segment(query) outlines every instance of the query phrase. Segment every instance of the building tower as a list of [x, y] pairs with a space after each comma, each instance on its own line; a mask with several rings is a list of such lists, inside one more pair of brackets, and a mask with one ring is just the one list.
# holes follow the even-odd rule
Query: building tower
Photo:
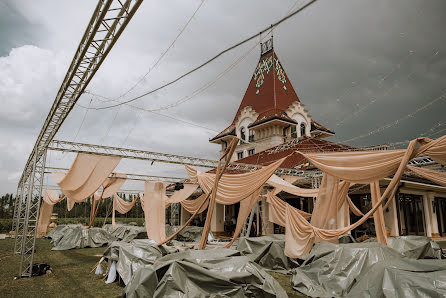
[[334, 132], [314, 121], [298, 97], [273, 47], [273, 37], [261, 44], [261, 55], [244, 96], [232, 122], [229, 126], [209, 141], [221, 145], [221, 152], [225, 149], [231, 136], [236, 136], [241, 139], [232, 160], [238, 160], [272, 147], [297, 138], [304, 137], [322, 138], [334, 135]]

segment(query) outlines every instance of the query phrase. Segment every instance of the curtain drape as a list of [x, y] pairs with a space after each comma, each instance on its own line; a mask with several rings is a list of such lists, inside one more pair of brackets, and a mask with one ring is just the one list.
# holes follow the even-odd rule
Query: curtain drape
[[144, 197], [143, 201], [145, 218], [145, 223], [148, 237], [156, 242], [160, 242], [166, 238], [165, 233], [165, 187], [162, 182], [154, 181], [145, 181], [144, 186]]
[[442, 172], [421, 168], [412, 166], [408, 166], [407, 168], [414, 173], [424, 178], [441, 185], [446, 186], [446, 172]]
[[[217, 203], [225, 205], [230, 205], [241, 201], [249, 196], [262, 187], [265, 182], [271, 177], [283, 161], [285, 159], [281, 159], [267, 166], [253, 172], [240, 174], [224, 174], [219, 181], [216, 198]], [[191, 180], [193, 181], [197, 181], [204, 192], [209, 193], [213, 186], [215, 178], [215, 174], [207, 173], [201, 173], [189, 166], [185, 166]]]
[[[429, 156], [433, 153], [437, 161], [441, 162], [446, 160], [446, 135], [436, 140], [432, 140], [425, 138], [419, 138], [411, 141], [401, 157], [400, 150], [395, 150], [397, 154], [395, 155], [391, 153], [381, 155], [382, 159], [376, 160], [378, 155], [374, 154], [372, 159], [369, 158], [373, 155], [366, 152], [362, 159], [357, 151], [353, 153], [347, 152], [340, 157], [338, 152], [330, 154], [338, 157], [338, 160], [331, 158], [329, 154], [325, 154], [324, 158], [317, 158], [320, 169], [342, 179], [348, 178], [350, 181], [360, 183], [372, 183], [377, 180], [377, 177], [382, 177], [382, 174], [377, 173], [377, 169], [389, 174], [389, 168], [393, 170], [389, 175], [394, 175], [382, 195], [376, 188], [376, 184], [372, 187], [375, 197], [378, 198], [370, 211], [355, 223], [344, 228], [331, 230], [327, 229], [321, 229], [312, 225], [301, 216], [300, 213], [287, 204], [285, 212], [286, 222], [285, 220], [286, 236], [285, 251], [287, 256], [292, 257], [299, 257], [310, 250], [314, 241], [315, 237], [326, 240], [335, 238], [357, 227], [363, 223], [380, 208], [386, 199], [389, 199], [388, 204], [394, 198], [394, 194], [400, 181], [409, 160], [420, 154], [425, 154]], [[354, 175], [355, 165], [347, 160], [350, 153], [359, 162], [357, 163], [358, 173], [364, 174], [353, 179]], [[396, 170], [394, 164], [388, 160], [390, 155], [399, 160], [399, 164]], [[347, 166], [346, 174], [341, 165], [344, 161]], [[374, 158], [377, 166], [374, 167], [372, 161]], [[387, 164], [388, 169], [382, 165]], [[274, 203], [274, 199], [269, 201]], [[416, 149], [417, 144], [420, 146]]]
[[[79, 153], [73, 164], [67, 174], [61, 173], [53, 173], [54, 179], [61, 189], [62, 193], [71, 200], [76, 202], [80, 202], [84, 200], [94, 193], [106, 180], [110, 174], [120, 162], [121, 158], [112, 156], [102, 156]], [[90, 163], [95, 165], [93, 168]], [[88, 158], [83, 155], [89, 155]]]
[[131, 202], [127, 202], [122, 199], [115, 193], [114, 192], [113, 199], [112, 223], [113, 229], [116, 229], [115, 217], [115, 213], [117, 210], [120, 214], [124, 214], [131, 210], [136, 203], [138, 198], [137, 198]]

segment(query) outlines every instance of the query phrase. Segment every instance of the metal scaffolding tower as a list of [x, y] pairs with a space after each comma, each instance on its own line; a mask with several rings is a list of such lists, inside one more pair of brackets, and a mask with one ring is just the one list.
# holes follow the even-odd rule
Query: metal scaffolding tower
[[85, 89], [141, 4], [143, 0], [99, 0], [90, 20], [69, 68], [27, 162], [19, 182], [14, 213], [13, 227], [16, 232], [16, 237], [14, 253], [21, 254], [21, 258], [18, 277], [31, 277], [34, 253], [35, 241], [45, 167], [47, 147]]

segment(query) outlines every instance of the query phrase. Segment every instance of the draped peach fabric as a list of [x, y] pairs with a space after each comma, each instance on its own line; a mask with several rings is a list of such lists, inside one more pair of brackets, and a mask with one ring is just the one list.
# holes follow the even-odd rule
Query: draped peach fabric
[[337, 226], [337, 220], [339, 188], [340, 183], [339, 178], [324, 173], [319, 190], [314, 209], [312, 215], [311, 220], [311, 224], [315, 227], [327, 229], [335, 229]]
[[241, 201], [240, 202], [240, 206], [238, 215], [236, 225], [235, 231], [231, 241], [224, 247], [229, 248], [239, 236], [253, 207], [256, 202], [260, 200], [260, 194], [262, 189], [260, 188], [257, 190], [247, 198]]
[[37, 237], [39, 238], [47, 234], [54, 205], [55, 204], [50, 204], [46, 201], [44, 200], [40, 208], [37, 229]]
[[367, 184], [375, 180], [380, 180], [393, 174], [396, 170], [401, 162], [406, 150], [386, 150], [384, 151], [365, 151], [345, 152], [323, 153], [300, 153], [310, 161], [314, 165], [325, 173], [346, 181], [363, 184]]
[[346, 200], [348, 204], [349, 208], [352, 212], [353, 213], [357, 216], [362, 216], [365, 214], [361, 212], [351, 200], [351, 199], [347, 194], [346, 199]]
[[431, 158], [438, 163], [443, 164], [441, 165], [446, 166], [446, 135], [443, 136], [434, 140], [427, 138], [419, 138], [417, 139], [421, 146], [417, 149], [416, 154], [417, 156], [423, 153], [427, 155]]
[[440, 164], [446, 165], [446, 135], [435, 140], [427, 138], [420, 138], [413, 140], [420, 145], [417, 149], [411, 149], [410, 156], [406, 156], [407, 150], [362, 151], [350, 152], [314, 153], [297, 152], [305, 157], [314, 165], [325, 173], [332, 175], [344, 180], [356, 183], [365, 184], [391, 176], [398, 168], [405, 157], [409, 160], [423, 153], [427, 155]]
[[[415, 155], [424, 153], [429, 155], [428, 152], [435, 152], [437, 160], [446, 160], [446, 150], [442, 151], [446, 146], [446, 136], [434, 141], [425, 138], [412, 140], [401, 159], [398, 167], [391, 180], [384, 192], [376, 202], [370, 211], [366, 213], [363, 217], [353, 224], [341, 229], [330, 230], [326, 229], [321, 229], [313, 226], [300, 215], [300, 213], [287, 204], [285, 212], [286, 220], [286, 231], [285, 254], [290, 257], [299, 257], [310, 250], [314, 241], [315, 236], [325, 240], [329, 240], [337, 237], [357, 227], [366, 221], [370, 216], [374, 214], [387, 198], [389, 198], [388, 204], [394, 197], [394, 193], [408, 163]], [[331, 166], [323, 165], [324, 168], [329, 168], [332, 173], [338, 174], [338, 170], [342, 175], [342, 170], [335, 166]], [[381, 167], [382, 163], [378, 162], [379, 168], [384, 171], [388, 171]], [[361, 171], [364, 171], [363, 164], [359, 166]], [[423, 144], [416, 149], [415, 148], [418, 143]], [[370, 171], [375, 172], [371, 164]], [[388, 166], [394, 168], [390, 162]], [[353, 169], [352, 164], [349, 168]], [[371, 177], [374, 175], [365, 175]], [[373, 180], [368, 182], [372, 184]]]
[[204, 200], [206, 200], [207, 195], [206, 194], [202, 194], [201, 196], [194, 200], [184, 200], [180, 202], [180, 203], [185, 210], [190, 213], [193, 214], [199, 209], [198, 213], [201, 213], [206, 210], [208, 206], [209, 201], [208, 199], [200, 209], [200, 207]]
[[122, 186], [126, 181], [127, 176], [126, 174], [118, 173], [113, 173], [111, 178], [107, 178], [102, 184], [103, 187], [102, 198], [106, 198], [114, 196], [114, 195]]
[[[227, 205], [234, 204], [241, 201], [249, 196], [262, 187], [265, 182], [271, 177], [283, 161], [285, 159], [281, 159], [269, 165], [253, 172], [240, 174], [224, 174], [219, 181], [216, 198], [216, 203]], [[215, 178], [215, 174], [207, 173], [201, 173], [189, 166], [185, 166], [191, 180], [193, 181], [196, 179], [205, 193], [209, 193], [213, 186]]]
[[[95, 192], [107, 178], [114, 169], [117, 166], [121, 159], [120, 157], [108, 156], [102, 156], [92, 155], [91, 159], [97, 159], [94, 169], [90, 166], [86, 166], [83, 168], [76, 163], [81, 163], [81, 165], [85, 165], [85, 160], [76, 158], [72, 166], [66, 175], [63, 173], [53, 173], [53, 176], [56, 182], [61, 188], [62, 193], [68, 198], [76, 202], [80, 202], [84, 200]], [[65, 180], [65, 176], [74, 177], [69, 179]], [[72, 170], [77, 172], [74, 174], [71, 173]], [[67, 188], [63, 188], [59, 185], [61, 184]], [[81, 174], [78, 173], [80, 170]]]
[[298, 187], [293, 185], [287, 181], [286, 181], [274, 174], [267, 180], [267, 182], [266, 183], [276, 188], [275, 190], [276, 194], [282, 191], [302, 197], [316, 197], [319, 191], [319, 189], [307, 189]]
[[46, 190], [43, 197], [43, 201], [50, 205], [53, 205], [63, 200], [65, 198], [63, 197], [59, 198], [59, 195], [57, 191], [55, 190]]
[[[274, 192], [269, 192], [267, 195], [267, 201], [269, 205], [269, 221], [279, 225], [282, 226], [286, 226], [285, 219], [285, 210], [287, 203], [283, 200], [274, 195]], [[302, 217], [306, 219], [310, 219], [312, 215], [311, 214], [298, 209], [296, 209], [302, 216]]]
[[112, 223], [113, 229], [116, 229], [115, 216], [115, 211], [117, 211], [121, 214], [125, 214], [133, 208], [137, 201], [137, 198], [131, 202], [127, 202], [122, 199], [115, 193], [113, 196], [113, 204]]
[[97, 165], [100, 159], [99, 156], [95, 155], [82, 153], [78, 153], [73, 163], [68, 172], [58, 183], [59, 187], [65, 190], [70, 191], [74, 191], [80, 187], [86, 182], [89, 177], [86, 173], [92, 173], [94, 169]]
[[171, 196], [165, 199], [166, 207], [173, 203], [179, 203], [185, 200], [191, 196], [195, 191], [198, 187], [198, 185], [194, 184], [184, 184], [184, 188], [180, 190], [175, 191]]
[[145, 223], [148, 237], [156, 242], [160, 242], [166, 238], [165, 231], [165, 185], [161, 182], [149, 181], [145, 181], [144, 188], [144, 203]]
[[[382, 205], [379, 205], [378, 209], [377, 210], [374, 215], [374, 220], [376, 236], [378, 242], [381, 243], [388, 245], [386, 232], [384, 218]], [[378, 202], [379, 199], [381, 195], [379, 183], [379, 181], [375, 181], [370, 184], [371, 193], [372, 205], [373, 206], [375, 206]]]
[[431, 181], [441, 185], [446, 186], [446, 172], [442, 172], [411, 166], [406, 167], [411, 171], [420, 176]]
[[41, 237], [46, 235], [50, 221], [54, 205], [64, 199], [63, 197], [59, 198], [59, 193], [55, 190], [46, 190], [43, 197], [43, 201], [40, 208], [37, 229], [37, 237]]
[[76, 202], [75, 201], [70, 199], [71, 198], [67, 198], [67, 210], [70, 211], [71, 211], [74, 206]]

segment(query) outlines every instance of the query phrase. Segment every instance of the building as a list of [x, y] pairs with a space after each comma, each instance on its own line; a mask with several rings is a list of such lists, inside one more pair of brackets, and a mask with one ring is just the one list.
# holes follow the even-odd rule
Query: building
[[[247, 89], [230, 125], [209, 141], [220, 145], [220, 153], [224, 151], [232, 135], [241, 139], [231, 161], [250, 164], [267, 165], [295, 151], [320, 152], [347, 151], [360, 149], [343, 144], [328, 141], [324, 139], [336, 133], [313, 120], [296, 93], [273, 47], [273, 40], [271, 39], [261, 45], [261, 55]], [[406, 172], [400, 184], [396, 199], [384, 213], [385, 222], [389, 235], [393, 236], [414, 234], [432, 237], [446, 236], [446, 188], [421, 178], [410, 172]], [[237, 217], [239, 207], [217, 205], [214, 211], [211, 229], [216, 234], [224, 233], [228, 222]], [[350, 188], [350, 197], [357, 207], [365, 214], [371, 207], [370, 187], [364, 185]], [[260, 234], [279, 233], [284, 230], [267, 221], [267, 202], [263, 198], [260, 204], [262, 208], [259, 216], [261, 223]], [[312, 212], [313, 200], [282, 193], [281, 197], [294, 206], [308, 212]], [[294, 168], [311, 169], [311, 165], [301, 156], [295, 154], [284, 162], [282, 168]], [[356, 238], [363, 234], [374, 235], [373, 218], [352, 232]], [[303, 187], [318, 187], [321, 175], [312, 178], [300, 179], [293, 184]], [[387, 145], [365, 148], [360, 150], [387, 150]], [[441, 168], [438, 164], [428, 160], [421, 163], [425, 166]], [[381, 188], [384, 189], [391, 179], [380, 181]], [[352, 213], [349, 220], [354, 223], [357, 219]]]

